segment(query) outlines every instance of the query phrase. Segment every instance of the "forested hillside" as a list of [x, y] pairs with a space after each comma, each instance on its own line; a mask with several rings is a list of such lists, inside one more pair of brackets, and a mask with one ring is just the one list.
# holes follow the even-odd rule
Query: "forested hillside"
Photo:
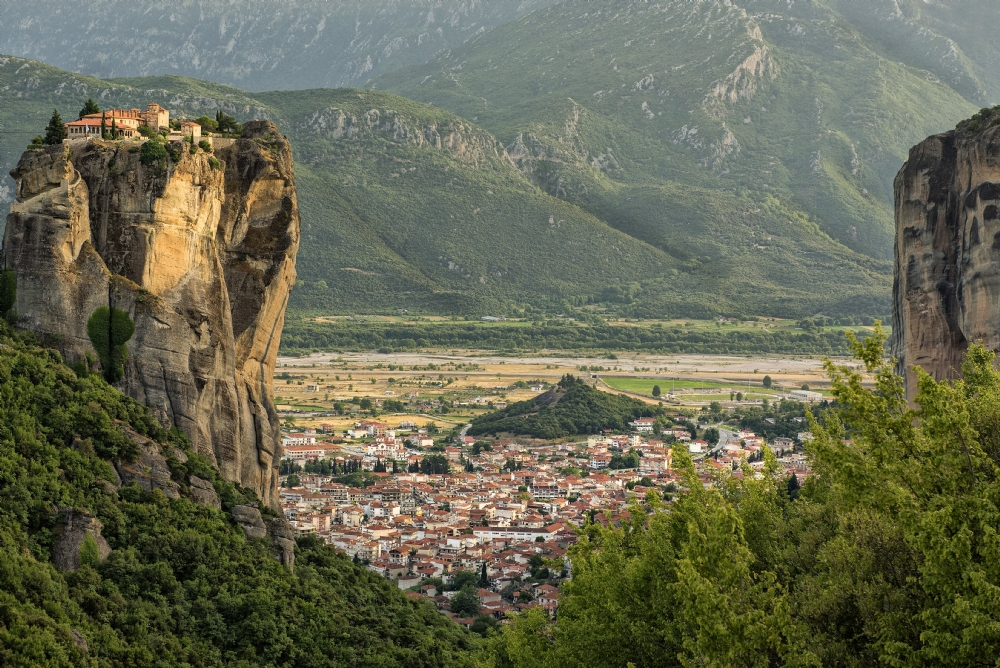
[[606, 430], [620, 432], [629, 430], [629, 422], [641, 417], [650, 417], [656, 414], [654, 407], [639, 400], [622, 395], [605, 393], [593, 388], [580, 379], [568, 375], [563, 377], [555, 388], [532, 399], [514, 403], [506, 408], [474, 418], [468, 433], [472, 435], [492, 434], [497, 435], [505, 433], [544, 439], [551, 439], [596, 434]]
[[[293, 573], [273, 558], [268, 540], [247, 538], [229, 513], [235, 505], [258, 505], [253, 494], [221, 479], [207, 460], [192, 453], [180, 433], [164, 431], [143, 407], [106, 384], [99, 376], [68, 369], [53, 351], [39, 349], [0, 324], [0, 664], [13, 667], [58, 666], [471, 666], [468, 650], [474, 647], [470, 634], [442, 616], [429, 604], [410, 601], [391, 583], [312, 539], [299, 541]], [[150, 491], [137, 483], [123, 484], [113, 464], [126, 471], [140, 453], [140, 442], [165, 453], [170, 475]], [[196, 477], [208, 482], [221, 508], [194, 503]], [[65, 540], [84, 523], [91, 528], [83, 542]], [[103, 525], [94, 538], [93, 520]]]

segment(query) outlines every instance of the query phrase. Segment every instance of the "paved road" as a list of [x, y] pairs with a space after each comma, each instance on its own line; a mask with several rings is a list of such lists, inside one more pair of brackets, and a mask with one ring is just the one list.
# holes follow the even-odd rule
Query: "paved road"
[[709, 428], [713, 426], [719, 430], [719, 440], [718, 444], [707, 452], [693, 456], [693, 459], [700, 460], [721, 451], [724, 446], [732, 442], [736, 442], [736, 432], [724, 429], [717, 425], [709, 425]]

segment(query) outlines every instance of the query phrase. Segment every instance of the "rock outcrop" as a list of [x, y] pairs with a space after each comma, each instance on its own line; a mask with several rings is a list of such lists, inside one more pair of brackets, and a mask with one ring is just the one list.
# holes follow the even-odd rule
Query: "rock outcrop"
[[99, 560], [103, 561], [112, 550], [102, 535], [103, 525], [97, 518], [87, 512], [66, 508], [60, 511], [58, 524], [55, 532], [56, 536], [53, 544], [52, 553], [53, 562], [57, 568], [64, 571], [75, 570], [80, 567], [80, 556], [81, 550], [88, 536], [93, 538], [97, 546]]
[[18, 324], [43, 336], [71, 363], [94, 354], [85, 326], [93, 311], [109, 303], [128, 312], [136, 324], [121, 389], [152, 408], [165, 425], [177, 425], [190, 437], [194, 450], [208, 456], [226, 478], [256, 491], [266, 505], [276, 506], [277, 463], [280, 456], [278, 421], [270, 388], [288, 296], [295, 279], [295, 256], [299, 242], [300, 227], [290, 145], [270, 122], [245, 123], [242, 139], [217, 141], [212, 155], [180, 141], [169, 146], [167, 159], [143, 165], [137, 143], [84, 140], [26, 152], [12, 174], [17, 183], [16, 202], [11, 208], [4, 239], [4, 261], [16, 271]]
[[1000, 349], [1000, 110], [1000, 109], [986, 110], [947, 133], [932, 136], [910, 150], [909, 158], [895, 179], [895, 209], [896, 221], [894, 303], [892, 350], [907, 381], [908, 397], [915, 395], [914, 366], [920, 366], [937, 380], [958, 377], [963, 355], [971, 343], [981, 342], [992, 350]]

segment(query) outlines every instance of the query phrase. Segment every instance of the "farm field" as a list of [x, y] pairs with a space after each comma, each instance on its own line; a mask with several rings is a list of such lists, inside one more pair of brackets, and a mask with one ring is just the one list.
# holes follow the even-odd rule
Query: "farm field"
[[[623, 355], [614, 360], [566, 355], [539, 357], [505, 357], [481, 350], [411, 353], [372, 353], [315, 354], [303, 357], [279, 357], [273, 385], [279, 412], [292, 418], [296, 426], [305, 427], [327, 424], [337, 429], [352, 427], [360, 415], [332, 415], [338, 404], [349, 405], [367, 398], [375, 405], [378, 418], [394, 427], [407, 422], [448, 431], [500, 405], [531, 398], [569, 373], [587, 379], [603, 391], [621, 391], [653, 401], [652, 387], [659, 384], [663, 395], [659, 400], [695, 410], [715, 400], [729, 407], [738, 403], [730, 399], [730, 391], [744, 393], [744, 401], [774, 400], [806, 383], [811, 390], [823, 392], [827, 387], [820, 357], [676, 355], [661, 356]], [[775, 387], [766, 391], [762, 386], [764, 375], [770, 375]]]

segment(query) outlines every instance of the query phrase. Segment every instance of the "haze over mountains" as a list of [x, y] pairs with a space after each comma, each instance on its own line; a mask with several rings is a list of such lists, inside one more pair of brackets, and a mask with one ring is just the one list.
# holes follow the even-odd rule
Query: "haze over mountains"
[[[140, 103], [153, 94], [182, 114], [199, 115], [222, 107], [239, 118], [268, 117], [288, 133], [294, 147], [304, 227], [293, 307], [316, 312], [351, 312], [405, 308], [442, 313], [502, 312], [529, 304], [543, 307], [598, 302], [630, 315], [883, 315], [889, 311], [892, 244], [892, 180], [911, 145], [999, 99], [998, 52], [986, 29], [1000, 18], [1000, 7], [985, 0], [934, 3], [897, 1], [674, 0], [656, 3], [620, 2], [210, 3], [163, 9], [148, 3], [9, 3], [20, 20], [0, 25], [0, 51], [103, 77], [175, 72], [230, 83], [252, 90], [352, 84], [400, 94], [421, 104], [381, 92], [311, 90], [256, 94], [174, 77], [104, 82], [13, 59], [0, 68], [0, 159], [5, 172], [57, 103], [68, 114], [89, 96], [102, 97], [101, 105]], [[0, 198], [10, 199], [9, 181], [3, 182]]]

